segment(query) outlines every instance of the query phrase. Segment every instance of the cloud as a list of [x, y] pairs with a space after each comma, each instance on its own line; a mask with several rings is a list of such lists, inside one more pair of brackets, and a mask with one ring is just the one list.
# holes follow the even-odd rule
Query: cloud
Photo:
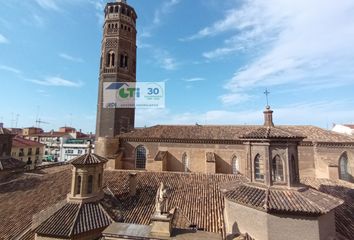
[[207, 79], [200, 77], [196, 77], [192, 78], [186, 78], [182, 79], [183, 81], [188, 82], [195, 82], [200, 81], [204, 81]]
[[58, 5], [57, 5], [55, 0], [36, 0], [37, 4], [44, 9], [55, 10], [59, 10], [59, 9]]
[[234, 98], [237, 103], [238, 96], [255, 88], [262, 88], [282, 85], [291, 88], [303, 87], [312, 88], [319, 86], [338, 87], [352, 84], [354, 73], [354, 22], [354, 2], [350, 0], [336, 2], [329, 0], [299, 0], [295, 1], [289, 0], [243, 0], [241, 5], [226, 12], [224, 18], [202, 29], [195, 34], [183, 40], [188, 41], [210, 37], [217, 37], [222, 34], [226, 33], [231, 36], [214, 49], [204, 53], [203, 56], [209, 60], [217, 59], [230, 55], [243, 54], [248, 57], [243, 66], [236, 70], [224, 86], [228, 93], [220, 97], [224, 100], [230, 100]]
[[[193, 125], [197, 123], [201, 124], [218, 125], [222, 124], [226, 125], [263, 124], [263, 109], [250, 109], [242, 111], [211, 110], [204, 112], [191, 112], [173, 113], [168, 109], [137, 109], [136, 117], [137, 119], [137, 126], [152, 126], [158, 124], [186, 124]], [[331, 126], [332, 123], [350, 122], [354, 117], [354, 110], [347, 110], [350, 109], [348, 105], [341, 102], [331, 102], [321, 101], [323, 102], [307, 103], [298, 103], [284, 107], [274, 108], [274, 123], [277, 125], [316, 125], [325, 128]]]
[[58, 77], [49, 77], [43, 80], [29, 79], [26, 80], [28, 81], [39, 85], [48, 86], [67, 87], [80, 87], [84, 84], [81, 82], [77, 82], [68, 80]]
[[251, 96], [249, 94], [243, 93], [230, 93], [220, 96], [219, 98], [223, 104], [228, 105], [233, 105], [238, 104], [242, 102], [246, 102], [251, 99]]
[[17, 74], [21, 74], [21, 71], [13, 67], [8, 66], [4, 65], [0, 65], [0, 70], [2, 70], [10, 72]]
[[65, 53], [60, 53], [59, 56], [60, 57], [66, 60], [68, 60], [74, 62], [82, 63], [83, 61], [83, 59], [78, 57], [74, 57]]
[[164, 15], [168, 14], [172, 11], [175, 6], [181, 2], [180, 0], [167, 0], [169, 1], [165, 1], [161, 7], [155, 11], [153, 23], [155, 24], [159, 24], [161, 23], [161, 19]]
[[9, 41], [4, 35], [0, 34], [0, 44], [4, 44], [9, 43]]
[[177, 59], [173, 58], [169, 52], [165, 50], [161, 49], [155, 49], [153, 52], [153, 56], [160, 67], [166, 70], [176, 70], [179, 64], [176, 60]]

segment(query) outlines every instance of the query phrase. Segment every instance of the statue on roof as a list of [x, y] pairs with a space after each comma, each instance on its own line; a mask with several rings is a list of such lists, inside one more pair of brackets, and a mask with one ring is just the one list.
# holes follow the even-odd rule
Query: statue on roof
[[159, 215], [168, 214], [169, 210], [168, 208], [169, 202], [169, 194], [168, 190], [162, 182], [161, 183], [156, 195], [156, 213]]

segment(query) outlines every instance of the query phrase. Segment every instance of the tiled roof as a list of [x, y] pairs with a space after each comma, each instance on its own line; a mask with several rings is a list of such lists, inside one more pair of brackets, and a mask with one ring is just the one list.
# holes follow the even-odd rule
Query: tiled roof
[[18, 148], [35, 147], [40, 147], [45, 146], [45, 145], [35, 141], [33, 141], [26, 139], [25, 139], [21, 137], [18, 136], [14, 137], [12, 142], [12, 146]]
[[0, 127], [0, 135], [8, 134], [12, 134], [10, 130], [6, 129], [7, 128]]
[[36, 233], [42, 235], [60, 237], [72, 237], [77, 235], [106, 227], [112, 222], [110, 218], [101, 208], [99, 204], [95, 203], [77, 204], [79, 203], [68, 203], [59, 210], [48, 219], [44, 222], [36, 229]]
[[258, 128], [250, 131], [245, 134], [241, 135], [240, 138], [245, 139], [279, 139], [277, 138], [286, 139], [301, 139], [306, 137], [298, 135], [297, 135], [286, 130], [280, 128], [274, 127], [260, 127]]
[[[114, 204], [101, 204], [107, 208], [111, 209], [110, 216], [112, 212], [122, 215], [125, 223], [149, 224], [150, 218], [154, 210], [156, 192], [161, 180], [172, 189], [170, 207], [179, 207], [180, 213], [184, 218], [179, 221], [181, 225], [195, 224], [199, 227], [211, 232], [220, 232], [223, 225], [223, 211], [224, 201], [220, 190], [226, 185], [228, 190], [233, 188], [241, 182], [246, 181], [243, 177], [232, 175], [189, 174], [168, 172], [164, 173], [142, 172], [137, 172], [137, 195], [129, 198], [129, 171], [113, 171], [105, 170], [105, 183], [109, 188], [118, 202]], [[40, 170], [34, 174], [21, 174], [7, 183], [0, 183], [0, 218], [2, 222], [0, 226], [0, 239], [10, 239], [16, 236], [31, 226], [33, 215], [65, 199], [70, 190], [71, 178], [70, 165]], [[350, 239], [354, 234], [354, 184], [339, 181], [306, 179], [302, 182], [335, 197], [342, 198], [346, 202], [335, 209], [336, 231]], [[28, 236], [26, 240], [32, 239]]]
[[301, 214], [310, 215], [320, 215], [325, 214], [337, 207], [341, 205], [343, 201], [326, 194], [320, 192], [306, 187], [293, 189], [286, 188], [266, 187], [256, 186], [252, 184], [243, 184], [230, 191], [225, 194], [226, 198], [232, 201], [270, 213], [275, 212], [279, 213], [280, 212]]
[[55, 131], [51, 132], [38, 133], [27, 135], [30, 137], [60, 137], [67, 136], [71, 135], [69, 133], [61, 132], [56, 132]]
[[97, 164], [106, 163], [108, 160], [105, 158], [98, 155], [92, 153], [88, 153], [81, 156], [77, 157], [70, 161], [71, 164], [76, 165], [93, 165]]
[[21, 169], [25, 167], [26, 163], [25, 162], [9, 157], [11, 158], [6, 158], [0, 157], [0, 171], [3, 170], [10, 170]]
[[[219, 126], [213, 125], [157, 125], [152, 127], [137, 129], [131, 132], [122, 134], [119, 137], [123, 139], [134, 141], [147, 140], [151, 141], [174, 140], [186, 141], [190, 140], [209, 141], [217, 140], [220, 141], [240, 141], [242, 136], [256, 130], [265, 127], [252, 125], [221, 125]], [[284, 126], [280, 125], [273, 128], [276, 129], [273, 133], [284, 135], [287, 131], [286, 136], [290, 136], [288, 134], [294, 135], [302, 137], [306, 137], [305, 141], [318, 142], [347, 142], [354, 143], [354, 137], [325, 130], [321, 128], [313, 126]]]

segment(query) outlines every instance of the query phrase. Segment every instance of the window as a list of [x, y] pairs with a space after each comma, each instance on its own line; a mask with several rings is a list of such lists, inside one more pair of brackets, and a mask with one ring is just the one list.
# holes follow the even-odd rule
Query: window
[[106, 66], [109, 67], [114, 67], [115, 65], [115, 55], [114, 51], [110, 51], [107, 55], [107, 59]]
[[35, 154], [38, 155], [40, 154], [40, 148], [36, 148], [36, 150]]
[[264, 180], [264, 172], [263, 174], [264, 165], [260, 155], [258, 154], [257, 154], [254, 161], [254, 168], [255, 176], [255, 180]]
[[234, 174], [238, 174], [239, 172], [239, 160], [238, 162], [237, 156], [233, 156], [232, 159], [232, 173]]
[[284, 182], [284, 171], [283, 162], [279, 155], [277, 155], [273, 158], [272, 163], [272, 181], [275, 182]]
[[24, 149], [22, 148], [20, 149], [19, 150], [19, 155], [20, 157], [24, 156]]
[[78, 154], [82, 154], [83, 151], [82, 150], [78, 150]]
[[76, 194], [80, 194], [81, 192], [81, 176], [78, 176], [77, 181], [76, 190]]
[[120, 57], [120, 67], [123, 68], [127, 68], [128, 66], [128, 56], [125, 54], [121, 54]]
[[350, 172], [350, 168], [348, 160], [347, 153], [345, 153], [340, 157], [339, 164], [339, 178], [346, 181], [349, 181], [351, 176]]
[[183, 171], [185, 172], [189, 172], [189, 161], [188, 157], [186, 153], [183, 153], [182, 158]]
[[296, 163], [296, 161], [294, 155], [292, 155], [291, 158], [291, 166], [292, 178], [294, 182], [298, 182], [299, 181], [298, 170]]
[[139, 169], [145, 169], [146, 167], [146, 149], [142, 146], [138, 146], [136, 149], [136, 168]]
[[87, 190], [87, 194], [91, 194], [92, 193], [93, 185], [93, 176], [91, 175], [89, 175], [88, 180]]
[[29, 148], [28, 151], [28, 156], [32, 155], [32, 148]]
[[101, 188], [101, 183], [102, 185], [101, 180], [101, 174], [99, 174], [98, 177], [98, 187]]

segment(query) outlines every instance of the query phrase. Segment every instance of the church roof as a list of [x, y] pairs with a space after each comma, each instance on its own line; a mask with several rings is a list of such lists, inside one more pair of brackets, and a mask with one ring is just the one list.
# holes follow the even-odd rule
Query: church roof
[[301, 215], [323, 215], [344, 203], [339, 199], [307, 187], [294, 188], [266, 187], [258, 186], [251, 184], [243, 184], [225, 194], [226, 198], [237, 203], [261, 210], [270, 213], [291, 213]]
[[84, 165], [88, 165], [103, 164], [107, 162], [108, 160], [105, 158], [95, 154], [91, 153], [87, 153], [87, 154], [82, 155], [78, 157], [77, 157], [70, 161], [70, 163], [76, 166]]
[[[247, 134], [254, 133], [258, 137], [262, 137], [267, 136], [266, 127], [254, 125], [157, 125], [152, 127], [137, 129], [131, 132], [118, 135], [121, 139], [129, 141], [154, 141], [158, 142], [162, 141], [177, 142], [183, 142], [198, 141], [203, 142], [218, 141], [226, 141], [237, 142], [241, 141], [243, 136], [247, 136]], [[354, 143], [354, 137], [325, 130], [321, 128], [313, 126], [294, 126], [278, 125], [270, 131], [270, 137], [280, 136], [287, 137], [305, 137], [307, 138], [303, 141], [312, 142], [343, 143]]]
[[300, 134], [295, 134], [290, 132], [287, 130], [276, 127], [269, 127], [263, 126], [265, 127], [260, 127], [250, 131], [245, 134], [238, 136], [242, 139], [299, 139], [306, 138], [303, 136], [298, 135]]
[[74, 203], [67, 203], [39, 226], [36, 230], [36, 233], [47, 236], [58, 237], [63, 237], [63, 238], [76, 236], [80, 234], [89, 232], [97, 229], [101, 229], [109, 226], [112, 221], [108, 215], [102, 208], [99, 203], [88, 203], [84, 204]]
[[[191, 223], [208, 232], [221, 233], [224, 225], [223, 216], [224, 199], [221, 190], [226, 187], [230, 190], [241, 183], [247, 181], [244, 177], [237, 175], [211, 174], [191, 174], [167, 172], [160, 173], [154, 172], [137, 172], [137, 195], [129, 197], [129, 175], [132, 171], [114, 171], [106, 170], [104, 174], [105, 185], [112, 194], [112, 198], [116, 199], [118, 204], [112, 204], [112, 200], [100, 203], [113, 219], [112, 215], [108, 210], [121, 214], [122, 219], [125, 223], [142, 224], [147, 225], [154, 210], [156, 193], [161, 180], [172, 190], [170, 203], [170, 207], [178, 207], [181, 215], [186, 219], [177, 222], [182, 226]], [[71, 169], [69, 164], [35, 171], [29, 174], [17, 173], [5, 182], [0, 182], [0, 217], [4, 224], [0, 224], [0, 239], [12, 239], [31, 227], [33, 223], [33, 216], [42, 211], [65, 199], [70, 191], [71, 177]], [[308, 178], [302, 182], [332, 196], [344, 199], [345, 203], [335, 209], [336, 231], [349, 238], [354, 235], [354, 184], [341, 181]], [[33, 240], [34, 235], [31, 230], [20, 239]]]

